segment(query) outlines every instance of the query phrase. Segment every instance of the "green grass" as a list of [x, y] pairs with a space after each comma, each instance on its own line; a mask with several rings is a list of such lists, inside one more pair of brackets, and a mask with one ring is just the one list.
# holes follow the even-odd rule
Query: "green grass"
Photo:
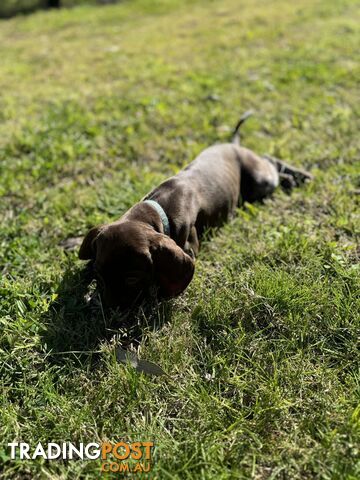
[[[99, 462], [9, 461], [7, 443], [16, 440], [32, 443], [53, 441], [154, 440], [157, 446], [152, 476], [161, 479], [359, 479], [359, 332], [359, 152], [358, 55], [360, 14], [356, 0], [285, 1], [241, 0], [183, 2], [138, 0], [107, 7], [81, 7], [17, 18], [0, 22], [0, 273], [1, 468], [3, 478], [99, 478]], [[74, 252], [65, 252], [60, 244], [63, 239], [84, 234], [90, 226], [115, 219], [163, 179], [177, 171], [206, 146], [226, 139], [240, 114], [252, 107], [258, 114], [244, 126], [242, 143], [260, 153], [270, 153], [312, 170], [314, 182], [288, 196], [279, 191], [263, 205], [252, 205], [239, 210], [237, 217], [203, 244], [194, 279], [185, 294], [173, 301], [136, 313], [140, 326], [129, 332], [119, 325], [118, 313], [102, 312], [99, 303], [84, 303], [83, 265]], [[150, 378], [116, 362], [115, 347], [132, 341], [141, 357], [158, 363], [170, 376]]]

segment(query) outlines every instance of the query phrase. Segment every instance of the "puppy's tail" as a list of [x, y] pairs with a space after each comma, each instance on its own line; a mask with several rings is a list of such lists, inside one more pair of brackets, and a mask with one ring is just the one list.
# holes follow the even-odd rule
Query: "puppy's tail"
[[254, 113], [252, 110], [248, 110], [241, 116], [233, 132], [232, 137], [232, 143], [236, 144], [236, 145], [240, 146], [240, 136], [239, 131], [242, 124]]

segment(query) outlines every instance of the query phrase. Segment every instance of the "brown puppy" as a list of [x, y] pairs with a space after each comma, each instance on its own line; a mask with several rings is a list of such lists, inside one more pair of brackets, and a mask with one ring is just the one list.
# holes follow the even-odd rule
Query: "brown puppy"
[[249, 150], [240, 146], [238, 131], [245, 119], [249, 116], [250, 112], [242, 117], [235, 129], [233, 143], [216, 145], [206, 149], [190, 164], [176, 175], [166, 180], [130, 209], [117, 221], [91, 229], [84, 239], [79, 252], [79, 258], [85, 260], [94, 260], [94, 267], [97, 277], [103, 282], [105, 302], [111, 306], [129, 307], [137, 301], [150, 285], [154, 284], [158, 286], [162, 297], [172, 297], [181, 293], [191, 281], [194, 271], [194, 259], [199, 249], [199, 238], [206, 228], [220, 225], [232, 214], [241, 201], [256, 201], [268, 196], [280, 183], [286, 188], [291, 188], [310, 178], [310, 174], [290, 167], [276, 159], [268, 157], [261, 157]]

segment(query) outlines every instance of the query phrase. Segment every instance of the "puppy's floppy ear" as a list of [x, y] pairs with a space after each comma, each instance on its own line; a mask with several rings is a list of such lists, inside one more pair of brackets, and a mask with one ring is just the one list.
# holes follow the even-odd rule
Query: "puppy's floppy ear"
[[178, 295], [183, 292], [190, 282], [194, 273], [194, 260], [187, 254], [170, 238], [161, 234], [158, 234], [150, 250], [152, 255], [155, 276], [160, 286], [160, 293], [166, 297], [173, 297]]
[[78, 255], [81, 260], [87, 260], [94, 259], [95, 257], [96, 252], [95, 245], [95, 241], [100, 232], [102, 228], [102, 226], [96, 226], [91, 229], [84, 238], [82, 243], [80, 247]]

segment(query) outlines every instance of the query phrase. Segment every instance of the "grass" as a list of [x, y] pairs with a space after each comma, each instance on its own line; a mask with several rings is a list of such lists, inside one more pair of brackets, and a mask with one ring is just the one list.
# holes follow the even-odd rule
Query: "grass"
[[[359, 392], [359, 161], [358, 51], [360, 14], [356, 0], [285, 1], [235, 0], [183, 2], [138, 0], [107, 7], [85, 6], [2, 21], [0, 25], [0, 252], [1, 464], [2, 478], [63, 479], [100, 477], [98, 461], [55, 462], [10, 460], [7, 443], [16, 440], [36, 445], [40, 441], [155, 440], [154, 479], [355, 479], [360, 477], [359, 450], [360, 415]], [[132, 332], [119, 324], [118, 314], [84, 302], [84, 268], [74, 252], [63, 251], [61, 240], [84, 234], [90, 226], [115, 219], [159, 182], [192, 160], [205, 147], [217, 141], [226, 141], [241, 112], [254, 107], [258, 115], [244, 126], [243, 143], [258, 152], [270, 153], [312, 170], [314, 182], [288, 196], [279, 191], [263, 205], [246, 205], [233, 220], [203, 244], [194, 279], [185, 294], [175, 300], [135, 313], [139, 325]], [[116, 362], [115, 347], [131, 341], [141, 357], [158, 363], [170, 376], [151, 378]]]

